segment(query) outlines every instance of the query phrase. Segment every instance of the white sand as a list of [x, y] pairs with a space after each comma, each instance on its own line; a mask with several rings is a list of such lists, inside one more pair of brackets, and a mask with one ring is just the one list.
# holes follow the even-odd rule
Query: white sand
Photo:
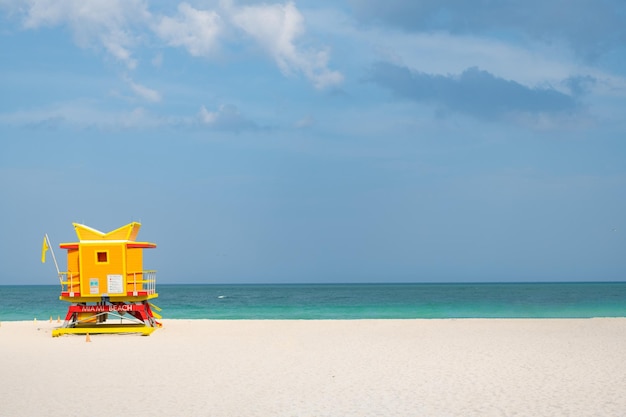
[[626, 416], [626, 319], [616, 319], [502, 320], [386, 320], [328, 321], [249, 321], [165, 320], [163, 328], [146, 337], [131, 335], [91, 335], [91, 344], [79, 335], [51, 338], [50, 331], [57, 323], [39, 322], [2, 322], [0, 326], [0, 416], [314, 416]]

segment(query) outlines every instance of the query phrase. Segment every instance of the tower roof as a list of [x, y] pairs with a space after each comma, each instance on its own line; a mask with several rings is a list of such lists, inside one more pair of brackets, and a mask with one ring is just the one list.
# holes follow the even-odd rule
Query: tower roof
[[135, 241], [140, 228], [141, 224], [137, 222], [133, 222], [114, 230], [106, 233], [105, 233], [85, 225], [76, 223], [73, 223], [77, 235], [79, 240], [83, 241], [87, 240], [92, 241], [110, 240]]

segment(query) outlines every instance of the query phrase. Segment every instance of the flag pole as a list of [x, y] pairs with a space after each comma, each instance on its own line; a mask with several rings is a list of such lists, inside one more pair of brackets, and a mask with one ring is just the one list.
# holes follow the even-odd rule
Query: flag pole
[[60, 271], [58, 265], [53, 249], [52, 245], [47, 234], [45, 234], [45, 238], [47, 242], [49, 248], [51, 252], [56, 269], [59, 276], [60, 278]]

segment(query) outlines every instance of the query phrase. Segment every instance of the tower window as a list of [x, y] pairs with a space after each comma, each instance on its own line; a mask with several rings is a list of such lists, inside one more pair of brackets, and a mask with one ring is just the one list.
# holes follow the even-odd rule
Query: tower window
[[97, 252], [96, 254], [98, 263], [104, 263], [108, 262], [108, 253], [106, 252]]

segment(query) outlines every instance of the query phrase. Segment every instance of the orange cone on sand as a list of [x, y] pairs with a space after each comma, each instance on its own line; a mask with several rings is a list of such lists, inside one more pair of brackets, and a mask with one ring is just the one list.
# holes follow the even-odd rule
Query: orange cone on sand
[[89, 333], [86, 333], [86, 342], [91, 342], [91, 339]]

